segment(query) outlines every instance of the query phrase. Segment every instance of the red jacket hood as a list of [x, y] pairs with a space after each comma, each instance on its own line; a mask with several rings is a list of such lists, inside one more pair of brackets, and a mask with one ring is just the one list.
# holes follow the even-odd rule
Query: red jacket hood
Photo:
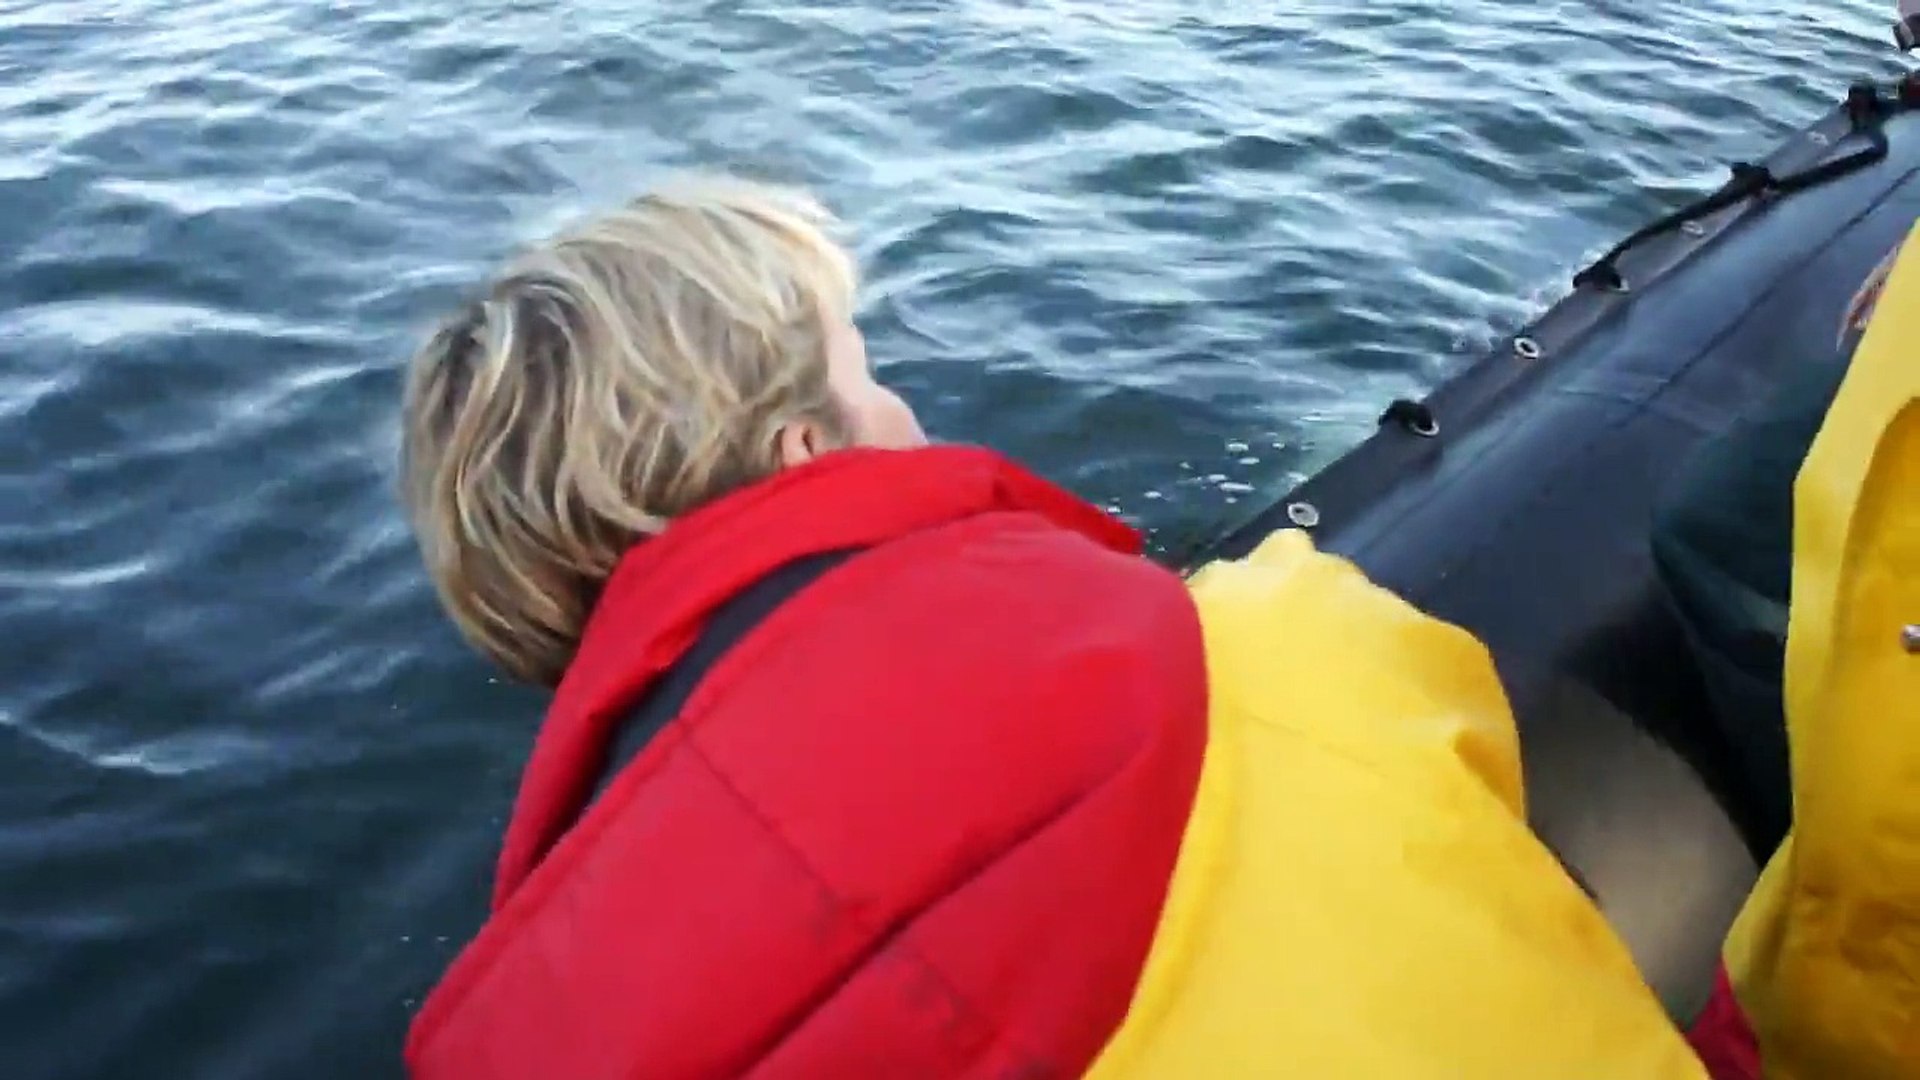
[[[1160, 917], [1207, 743], [1206, 656], [1195, 605], [1179, 577], [1138, 557], [1140, 537], [1102, 512], [983, 449], [843, 452], [739, 492], [684, 518], [631, 552], [612, 575], [534, 747], [502, 854], [494, 913], [424, 1003], [407, 1037], [408, 1069], [422, 1080], [502, 1078], [926, 1076], [1075, 1075], [1093, 1059], [1125, 1014]], [[597, 795], [589, 795], [633, 706], [703, 638], [720, 609], [790, 562], [853, 549], [860, 553], [785, 598], [701, 674], [692, 693]]]
[[635, 547], [615, 569], [585, 631], [579, 652], [560, 685], [524, 772], [499, 862], [493, 900], [496, 911], [517, 890], [573, 818], [598, 774], [614, 725], [628, 706], [687, 650], [714, 609], [788, 561], [836, 550], [869, 546], [973, 515], [996, 511], [1030, 511], [1116, 551], [1137, 555], [1143, 545], [1137, 531], [990, 450], [948, 446], [905, 451], [855, 450], [841, 451], [729, 495], [677, 520], [662, 534]]

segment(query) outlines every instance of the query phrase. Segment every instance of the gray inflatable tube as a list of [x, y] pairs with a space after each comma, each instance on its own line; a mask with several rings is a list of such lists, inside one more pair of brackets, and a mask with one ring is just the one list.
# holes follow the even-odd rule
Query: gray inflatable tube
[[1596, 896], [1676, 1018], [1689, 1019], [1707, 994], [1723, 936], [1779, 831], [1768, 807], [1787, 806], [1784, 740], [1777, 722], [1717, 718], [1676, 609], [1650, 554], [1654, 512], [1677, 467], [1808, 363], [1834, 363], [1836, 328], [1855, 289], [1920, 216], [1920, 80], [1889, 87], [1856, 86], [1845, 103], [1755, 165], [1739, 165], [1726, 189], [1650, 227], [1581, 275], [1570, 296], [1420, 402], [1393, 402], [1373, 436], [1294, 491], [1218, 540], [1200, 558], [1240, 557], [1276, 528], [1310, 527], [1321, 547], [1353, 558], [1372, 578], [1432, 614], [1470, 629], [1492, 650], [1521, 726], [1533, 826]]

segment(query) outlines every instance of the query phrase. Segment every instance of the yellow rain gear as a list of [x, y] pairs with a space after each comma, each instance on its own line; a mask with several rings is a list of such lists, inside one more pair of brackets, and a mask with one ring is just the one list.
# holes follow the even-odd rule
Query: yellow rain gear
[[1089, 1075], [1097, 1078], [1278, 1077], [1690, 1078], [1705, 1075], [1611, 928], [1526, 825], [1517, 732], [1489, 656], [1476, 640], [1374, 586], [1346, 561], [1316, 551], [1304, 533], [1275, 534], [1248, 560], [1209, 566], [1191, 584], [1204, 626], [1212, 697], [1209, 740], [1195, 807], [1154, 944], [1127, 1018]]
[[1878, 301], [1873, 319], [1796, 482], [1794, 567], [1785, 681], [1795, 819], [1794, 831], [1771, 860], [1728, 940], [1725, 955], [1737, 998], [1754, 1026], [1768, 1077], [1784, 1080], [1920, 1077], [1920, 253], [1911, 236]]

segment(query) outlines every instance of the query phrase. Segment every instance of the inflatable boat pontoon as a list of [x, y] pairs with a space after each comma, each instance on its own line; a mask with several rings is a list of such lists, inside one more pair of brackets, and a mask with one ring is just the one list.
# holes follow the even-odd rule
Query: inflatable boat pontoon
[[1776, 724], [1718, 719], [1650, 550], [1654, 511], [1680, 464], [1806, 364], [1836, 364], [1836, 328], [1853, 293], [1920, 216], [1920, 77], [1890, 87], [1854, 86], [1844, 104], [1755, 165], [1740, 164], [1724, 189], [1640, 231], [1578, 276], [1572, 294], [1421, 402], [1394, 401], [1371, 438], [1213, 545], [1201, 558], [1242, 557], [1275, 529], [1299, 527], [1429, 613], [1470, 629], [1493, 651], [1521, 727], [1533, 826], [1596, 896], [1672, 1012], [1685, 1021], [1707, 996], [1721, 941], [1775, 839], [1763, 803], [1785, 801], [1784, 739]]

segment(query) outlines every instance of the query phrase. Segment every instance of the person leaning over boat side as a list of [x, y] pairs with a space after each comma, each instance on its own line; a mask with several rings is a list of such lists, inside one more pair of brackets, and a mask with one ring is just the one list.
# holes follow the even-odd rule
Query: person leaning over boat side
[[506, 827], [488, 919], [414, 1017], [404, 1053], [411, 1076], [428, 1080], [756, 1077], [1697, 1077], [1704, 1071], [1603, 918], [1526, 825], [1516, 729], [1486, 650], [1467, 633], [1427, 617], [1293, 531], [1186, 581], [1140, 557], [1140, 536], [1117, 520], [988, 449], [927, 445], [907, 406], [876, 382], [854, 323], [855, 273], [822, 208], [801, 194], [713, 178], [660, 189], [519, 255], [443, 322], [411, 362], [404, 406], [404, 495], [430, 577], [455, 623], [480, 652], [517, 677], [555, 689]]

